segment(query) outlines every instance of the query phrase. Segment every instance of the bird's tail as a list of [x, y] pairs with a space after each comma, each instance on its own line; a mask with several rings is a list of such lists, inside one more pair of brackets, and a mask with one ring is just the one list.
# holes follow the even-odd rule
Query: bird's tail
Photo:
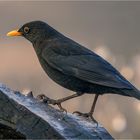
[[120, 91], [126, 96], [134, 97], [135, 98], [139, 100], [140, 100], [140, 91], [137, 89], [135, 88], [131, 90], [127, 89], [124, 89]]

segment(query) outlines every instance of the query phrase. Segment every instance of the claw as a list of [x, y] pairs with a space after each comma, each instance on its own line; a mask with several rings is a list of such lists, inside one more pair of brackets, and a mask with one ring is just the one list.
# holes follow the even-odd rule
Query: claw
[[59, 104], [57, 104], [60, 110], [61, 111], [66, 113], [67, 115], [67, 110], [66, 109], [62, 107], [61, 103]]
[[38, 100], [42, 100], [45, 96], [44, 94], [41, 94], [36, 97]]
[[78, 111], [74, 111], [76, 112], [73, 112], [73, 114], [78, 114], [78, 116], [84, 116], [82, 117], [90, 118], [93, 122], [97, 124], [97, 128], [98, 127], [98, 123], [94, 118], [90, 112], [88, 113], [82, 113]]
[[47, 103], [49, 104], [56, 105], [58, 106], [61, 112], [66, 112], [67, 115], [67, 110], [62, 107], [61, 102], [62, 101], [58, 100], [48, 99]]
[[65, 112], [67, 115], [67, 110], [62, 107], [61, 102], [63, 101], [59, 100], [54, 100], [49, 98], [43, 94], [39, 95], [38, 94], [37, 99], [38, 99], [45, 103], [49, 104], [56, 105], [59, 107], [60, 111]]
[[73, 114], [77, 114], [78, 116], [89, 117], [87, 113], [82, 113], [78, 111], [74, 111]]
[[51, 98], [49, 98], [43, 94], [41, 94], [37, 96], [37, 99], [45, 103], [48, 103], [48, 100]]

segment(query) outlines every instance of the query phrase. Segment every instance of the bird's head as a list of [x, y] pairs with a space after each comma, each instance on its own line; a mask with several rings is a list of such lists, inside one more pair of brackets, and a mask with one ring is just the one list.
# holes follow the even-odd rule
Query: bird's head
[[29, 40], [29, 41], [33, 43], [37, 41], [37, 40], [41, 40], [45, 38], [48, 38], [53, 34], [54, 30], [54, 29], [44, 22], [40, 21], [34, 21], [27, 23], [23, 25], [20, 29], [11, 31], [12, 32], [7, 33], [7, 36], [22, 36]]

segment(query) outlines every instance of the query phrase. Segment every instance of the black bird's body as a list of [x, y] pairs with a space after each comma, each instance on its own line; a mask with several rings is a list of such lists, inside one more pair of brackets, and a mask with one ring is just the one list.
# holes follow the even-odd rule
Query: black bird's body
[[[84, 47], [72, 40], [66, 37], [45, 23], [40, 21], [36, 21], [25, 24], [17, 31], [23, 36], [30, 41], [31, 41], [35, 50], [41, 65], [50, 78], [57, 83], [65, 88], [69, 89], [78, 93], [82, 93], [82, 94], [86, 93], [100, 95], [108, 93], [118, 94], [121, 95], [134, 97], [140, 100], [140, 92], [128, 81], [110, 64], [105, 60], [90, 50]], [[96, 102], [96, 100], [93, 104], [93, 109], [91, 109], [90, 115], [93, 113]], [[63, 102], [74, 97], [71, 97], [60, 101]], [[76, 97], [78, 96], [73, 96]]]
[[[110, 64], [102, 58], [93, 52], [77, 43], [70, 39], [55, 31], [55, 34], [40, 44], [33, 43], [33, 46], [36, 52], [41, 65], [50, 78], [57, 83], [62, 86], [73, 91], [78, 92], [94, 94], [114, 93], [129, 96], [131, 96], [130, 95], [120, 90], [126, 90], [126, 89], [131, 91], [136, 90], [133, 85], [129, 82]], [[39, 45], [40, 47], [37, 46]]]

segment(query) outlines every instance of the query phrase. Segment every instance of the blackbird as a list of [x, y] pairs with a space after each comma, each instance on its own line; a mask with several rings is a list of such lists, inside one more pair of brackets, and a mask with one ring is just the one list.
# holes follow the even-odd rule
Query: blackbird
[[33, 44], [33, 47], [38, 57], [40, 63], [44, 70], [51, 79], [63, 87], [75, 92], [77, 93], [67, 97], [61, 99], [55, 100], [48, 98], [43, 95], [39, 96], [47, 102], [54, 105], [58, 105], [60, 109], [64, 110], [60, 104], [65, 101], [82, 95], [86, 93], [89, 94], [96, 94], [91, 108], [89, 113], [83, 113], [76, 111], [74, 112], [83, 116], [91, 118], [94, 121], [96, 121], [93, 116], [94, 109], [99, 95], [108, 94], [108, 93], [117, 94], [125, 96], [134, 97], [140, 100], [140, 91], [137, 89], [127, 80], [109, 63], [101, 57], [90, 50], [81, 45], [60, 33], [46, 23], [41, 21], [33, 21], [23, 25], [19, 30], [15, 30], [8, 33], [7, 36], [23, 36]]

